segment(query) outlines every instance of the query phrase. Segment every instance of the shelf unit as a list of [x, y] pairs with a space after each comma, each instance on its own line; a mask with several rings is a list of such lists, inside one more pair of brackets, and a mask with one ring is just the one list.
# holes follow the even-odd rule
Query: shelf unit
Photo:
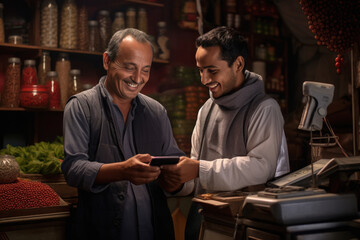
[[[51, 62], [51, 69], [54, 70], [57, 57], [59, 53], [68, 53], [70, 58], [71, 68], [76, 68], [81, 70], [81, 82], [95, 85], [98, 81], [100, 77], [107, 73], [103, 68], [102, 57], [103, 53], [60, 48], [56, 48], [40, 46], [40, 23], [39, 12], [41, 0], [18, 0], [4, 4], [4, 16], [6, 22], [6, 14], [13, 16], [22, 16], [22, 12], [26, 11], [27, 15], [23, 18], [30, 24], [28, 29], [29, 35], [28, 43], [22, 44], [0, 43], [0, 78], [5, 78], [8, 57], [17, 57], [21, 59], [21, 66], [26, 59], [35, 59], [38, 65], [41, 54], [44, 50], [50, 52]], [[0, 107], [1, 120], [0, 137], [0, 149], [7, 143], [16, 143], [17, 140], [20, 145], [29, 145], [41, 141], [53, 141], [56, 136], [62, 135], [62, 124], [63, 110], [34, 109], [20, 108], [4, 108]], [[128, 0], [116, 1], [104, 0], [100, 3], [95, 0], [75, 0], [79, 7], [81, 2], [85, 3], [88, 11], [89, 20], [96, 20], [99, 10], [109, 10], [112, 17], [116, 11], [126, 11], [127, 7], [143, 8], [147, 9], [148, 17], [148, 34], [156, 36], [157, 31], [156, 26], [156, 21], [167, 21], [168, 16], [165, 10], [165, 3], [140, 0]], [[143, 90], [147, 93], [156, 91], [156, 84], [160, 76], [170, 61], [154, 58], [153, 63], [152, 72], [149, 82]], [[59, 17], [63, 0], [57, 1]], [[6, 34], [6, 41], [9, 34]]]

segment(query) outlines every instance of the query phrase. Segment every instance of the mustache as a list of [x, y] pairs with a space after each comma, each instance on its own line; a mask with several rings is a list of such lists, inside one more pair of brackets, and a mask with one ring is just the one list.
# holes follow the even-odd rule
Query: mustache
[[134, 80], [133, 79], [129, 77], [129, 78], [124, 79], [125, 82], [131, 84], [139, 84], [139, 85], [144, 83], [144, 81], [142, 78], [140, 83], [139, 81], [139, 83]]

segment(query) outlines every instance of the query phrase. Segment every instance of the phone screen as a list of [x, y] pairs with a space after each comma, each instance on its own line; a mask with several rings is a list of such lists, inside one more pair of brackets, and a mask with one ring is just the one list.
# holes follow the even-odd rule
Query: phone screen
[[154, 156], [151, 161], [150, 164], [150, 165], [155, 166], [167, 165], [172, 164], [177, 164], [179, 161], [179, 157], [177, 156]]

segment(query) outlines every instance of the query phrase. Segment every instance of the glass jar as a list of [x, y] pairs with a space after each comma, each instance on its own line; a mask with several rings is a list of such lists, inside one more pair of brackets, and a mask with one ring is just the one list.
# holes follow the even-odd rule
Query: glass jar
[[41, 85], [45, 85], [46, 81], [46, 78], [47, 72], [51, 70], [51, 60], [50, 55], [48, 51], [43, 51], [41, 56], [40, 58], [40, 62], [38, 66], [38, 83]]
[[55, 0], [43, 0], [41, 7], [41, 44], [42, 46], [51, 47], [57, 47], [58, 45], [58, 8], [57, 4]]
[[147, 28], [147, 13], [145, 8], [140, 8], [138, 12], [138, 29], [146, 33], [147, 33], [148, 29]]
[[165, 60], [169, 60], [170, 56], [169, 43], [169, 39], [167, 35], [166, 22], [162, 21], [158, 22], [158, 32], [157, 43], [159, 47], [159, 52], [158, 57], [161, 59]]
[[83, 3], [83, 5], [81, 5], [79, 9], [78, 24], [78, 46], [80, 50], [84, 50], [84, 51], [88, 50], [89, 46], [89, 37], [88, 18], [88, 12], [86, 7]]
[[49, 93], [49, 108], [52, 109], [60, 109], [61, 107], [61, 102], [60, 87], [58, 77], [58, 75], [56, 71], [49, 71], [48, 73], [47, 71], [46, 83]]
[[126, 27], [129, 28], [136, 28], [136, 12], [135, 8], [130, 7], [130, 8], [127, 9], [126, 14]]
[[110, 15], [109, 11], [105, 10], [102, 10], [100, 11], [99, 12], [98, 20], [99, 24], [100, 42], [100, 47], [101, 51], [104, 51], [107, 47], [107, 45], [111, 37], [111, 22]]
[[1, 106], [4, 107], [10, 107], [14, 108], [19, 106], [20, 94], [21, 69], [20, 68], [20, 59], [18, 58], [13, 57], [8, 59], [8, 63], [3, 91], [1, 101]]
[[14, 44], [21, 44], [23, 43], [23, 39], [22, 36], [16, 35], [11, 35], [10, 37], [9, 35], [8, 41], [9, 43]]
[[89, 32], [89, 49], [87, 49], [91, 52], [100, 52], [100, 35], [99, 31], [98, 22], [95, 20], [90, 20], [89, 22], [88, 20]]
[[43, 85], [38, 85], [34, 84], [36, 85], [25, 85], [21, 88], [20, 97], [20, 106], [26, 108], [46, 108], [48, 107], [49, 93], [47, 87]]
[[77, 34], [78, 34], [77, 13], [77, 6], [74, 0], [65, 0], [62, 7], [61, 16], [60, 37], [60, 41], [59, 43], [61, 48], [72, 49], [76, 49], [77, 47], [77, 43], [78, 39]]
[[71, 96], [76, 94], [82, 91], [81, 87], [80, 78], [81, 71], [78, 69], [73, 69], [71, 70], [70, 71], [70, 79], [68, 93], [68, 97], [72, 97]]
[[113, 34], [119, 30], [124, 29], [125, 27], [125, 23], [124, 16], [123, 12], [116, 12], [115, 15], [114, 22], [113, 20], [112, 27], [112, 34]]
[[64, 108], [68, 98], [68, 87], [70, 79], [69, 75], [70, 73], [71, 66], [69, 58], [69, 55], [66, 53], [60, 53], [56, 62], [56, 71], [58, 74], [59, 83], [60, 87], [61, 101], [61, 107]]
[[3, 12], [3, 5], [4, 4], [0, 3], [0, 43], [6, 42], [5, 41], [4, 27]]
[[22, 71], [22, 79], [21, 86], [26, 85], [32, 85], [37, 84], [37, 71], [35, 65], [36, 64], [35, 60], [31, 59], [29, 59], [24, 61], [24, 67]]

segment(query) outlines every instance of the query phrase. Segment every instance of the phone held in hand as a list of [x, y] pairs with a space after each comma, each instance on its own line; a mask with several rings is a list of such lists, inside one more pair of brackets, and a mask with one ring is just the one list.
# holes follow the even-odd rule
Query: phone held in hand
[[152, 166], [157, 166], [173, 164], [177, 164], [179, 161], [179, 156], [154, 156], [151, 161], [150, 164]]

